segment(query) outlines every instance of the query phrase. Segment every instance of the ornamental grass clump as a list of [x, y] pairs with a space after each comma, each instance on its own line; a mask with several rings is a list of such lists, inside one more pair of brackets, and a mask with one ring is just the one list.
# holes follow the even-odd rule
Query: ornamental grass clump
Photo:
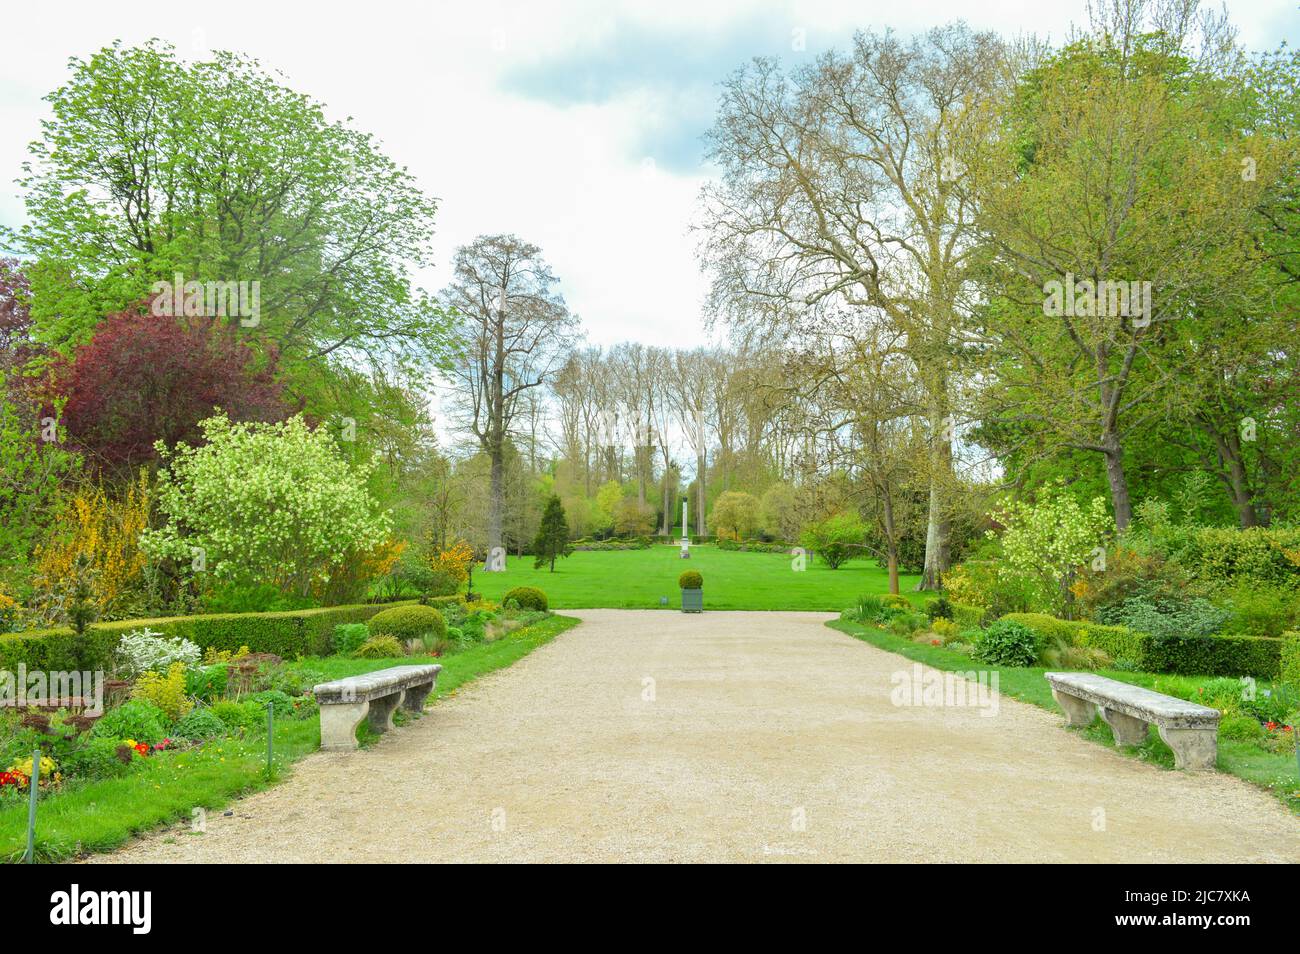
[[372, 637], [360, 646], [354, 654], [354, 658], [395, 658], [405, 655], [405, 651], [402, 645], [393, 635], [379, 635]]

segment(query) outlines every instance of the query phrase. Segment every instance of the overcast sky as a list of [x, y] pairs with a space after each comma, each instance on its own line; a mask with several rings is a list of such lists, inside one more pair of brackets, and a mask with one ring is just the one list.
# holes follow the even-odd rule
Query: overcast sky
[[[754, 55], [776, 55], [792, 63], [833, 45], [843, 47], [855, 29], [891, 27], [909, 34], [955, 18], [1008, 35], [1030, 33], [1059, 40], [1087, 15], [1084, 0], [910, 0], [904, 3], [824, 2], [505, 2], [409, 3], [367, 2], [60, 3], [11, 4], [4, 16], [5, 52], [0, 58], [0, 223], [21, 222], [22, 207], [12, 183], [47, 111], [41, 97], [65, 81], [69, 56], [83, 57], [119, 38], [131, 45], [157, 35], [188, 57], [202, 57], [213, 47], [243, 51], [283, 74], [286, 84], [325, 103], [331, 114], [381, 138], [385, 151], [440, 200], [435, 268], [420, 279], [431, 290], [445, 283], [453, 250], [481, 233], [512, 231], [542, 247], [595, 344], [631, 339], [662, 345], [697, 345], [704, 284], [688, 230], [700, 186], [710, 174], [702, 159], [701, 137], [713, 117], [718, 81]], [[1247, 49], [1300, 42], [1300, 19], [1295, 0], [1230, 0], [1227, 7]]]

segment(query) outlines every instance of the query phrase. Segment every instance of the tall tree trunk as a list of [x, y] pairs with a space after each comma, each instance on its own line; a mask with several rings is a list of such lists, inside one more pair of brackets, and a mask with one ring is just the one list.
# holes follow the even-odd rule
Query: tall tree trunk
[[499, 444], [490, 451], [490, 488], [488, 526], [487, 530], [488, 558], [485, 569], [489, 572], [493, 570], [492, 556], [499, 548], [503, 554], [503, 523], [504, 495], [503, 452]]
[[923, 571], [915, 591], [941, 589], [943, 576], [949, 568], [949, 523], [944, 504], [944, 493], [952, 473], [951, 425], [948, 417], [946, 392], [947, 380], [945, 376], [931, 399], [932, 408], [931, 417], [932, 441], [930, 458], [929, 495], [926, 542]]
[[1241, 528], [1257, 527], [1260, 522], [1254, 503], [1249, 480], [1242, 455], [1239, 436], [1235, 430], [1223, 434], [1209, 422], [1205, 422], [1204, 427], [1211, 435], [1215, 443], [1221, 476], [1227, 485]]
[[672, 518], [670, 494], [670, 468], [666, 464], [663, 480], [663, 492], [662, 496], [663, 504], [663, 535], [668, 537], [671, 533], [671, 522]]
[[495, 331], [492, 389], [489, 426], [490, 488], [487, 542], [489, 556], [484, 569], [493, 571], [493, 554], [499, 551], [504, 555], [503, 542], [504, 480], [503, 468], [504, 446], [504, 383], [505, 365], [504, 332], [506, 321], [505, 311], [506, 289], [502, 287]]
[[1111, 493], [1113, 507], [1117, 529], [1123, 531], [1130, 525], [1132, 517], [1132, 508], [1127, 479], [1123, 464], [1123, 452], [1117, 435], [1112, 432], [1105, 435], [1102, 442], [1106, 471]]
[[889, 592], [895, 595], [899, 594], [898, 548], [892, 501], [892, 495], [887, 489], [881, 496], [883, 513], [884, 533], [886, 542]]

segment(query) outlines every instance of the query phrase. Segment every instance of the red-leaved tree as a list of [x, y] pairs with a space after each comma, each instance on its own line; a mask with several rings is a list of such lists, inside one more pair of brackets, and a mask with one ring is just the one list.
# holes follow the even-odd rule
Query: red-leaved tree
[[279, 421], [292, 412], [277, 374], [277, 354], [260, 352], [243, 339], [238, 329], [218, 319], [156, 317], [147, 306], [109, 315], [98, 327], [93, 337], [51, 375], [55, 391], [67, 397], [62, 416], [71, 443], [103, 468], [120, 472], [155, 459], [154, 442], [196, 441], [199, 437], [197, 424], [221, 407], [232, 420]]

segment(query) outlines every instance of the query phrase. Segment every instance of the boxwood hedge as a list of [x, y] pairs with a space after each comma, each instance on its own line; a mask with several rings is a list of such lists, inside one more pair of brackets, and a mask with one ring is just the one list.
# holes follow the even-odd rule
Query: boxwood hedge
[[1122, 626], [1104, 625], [1085, 620], [1068, 622], [1046, 614], [1016, 613], [1001, 617], [1020, 623], [1034, 632], [1040, 652], [1054, 641], [1060, 640], [1068, 644], [1101, 649], [1114, 659], [1127, 659], [1143, 670], [1160, 673], [1220, 676], [1252, 676], [1265, 679], [1278, 678], [1284, 640], [1275, 638], [1237, 635], [1176, 635], [1157, 637]]
[[29, 669], [60, 670], [90, 670], [110, 668], [112, 653], [121, 637], [133, 630], [148, 628], [165, 636], [187, 638], [202, 648], [236, 650], [245, 645], [253, 652], [269, 652], [289, 659], [304, 655], [328, 655], [334, 627], [342, 623], [363, 622], [396, 604], [362, 604], [268, 613], [216, 614], [129, 620], [92, 624], [82, 637], [65, 628], [31, 631], [0, 635], [0, 669], [14, 671], [21, 662]]
[[1280, 680], [1300, 689], [1300, 631], [1284, 632], [1281, 638], [1280, 665]]

